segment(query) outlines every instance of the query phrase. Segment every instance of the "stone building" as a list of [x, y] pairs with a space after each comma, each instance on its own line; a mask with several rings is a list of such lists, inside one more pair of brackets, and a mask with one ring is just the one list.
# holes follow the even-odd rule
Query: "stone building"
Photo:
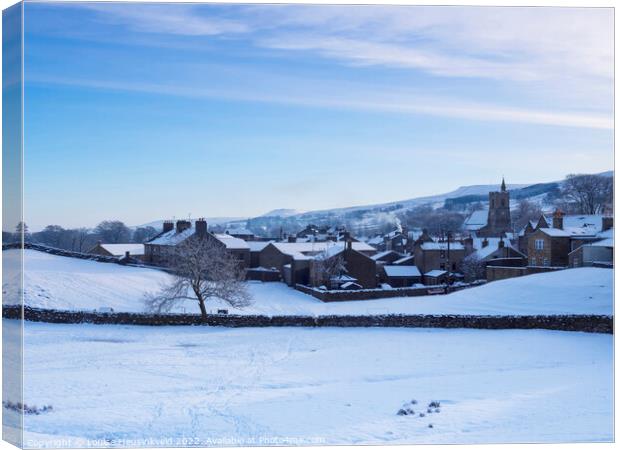
[[502, 237], [507, 233], [511, 232], [512, 228], [510, 209], [510, 195], [506, 188], [505, 180], [503, 178], [499, 192], [489, 192], [489, 207], [486, 224], [476, 231], [476, 235], [480, 237]]
[[[292, 286], [296, 284], [308, 284], [310, 279], [310, 271], [311, 261], [317, 256], [327, 252], [335, 252], [345, 248], [345, 242], [341, 241], [336, 242], [330, 241], [325, 241], [321, 242], [273, 242], [268, 244], [259, 254], [259, 266], [265, 268], [274, 268], [280, 271], [283, 279], [286, 283]], [[362, 242], [353, 242], [349, 239], [350, 248], [368, 257], [372, 256], [376, 253], [375, 249], [367, 244]], [[375, 271], [376, 263], [370, 258], [372, 262], [373, 271]]]
[[145, 262], [154, 265], [165, 266], [170, 256], [174, 251], [175, 247], [188, 239], [210, 239], [226, 248], [229, 253], [239, 260], [241, 265], [246, 268], [250, 266], [250, 249], [248, 245], [244, 240], [225, 234], [212, 233], [207, 230], [207, 223], [205, 219], [198, 219], [193, 223], [188, 220], [179, 220], [175, 223], [171, 221], [164, 221], [162, 232], [144, 244]]
[[139, 260], [143, 260], [145, 252], [144, 244], [138, 243], [110, 244], [105, 244], [100, 241], [86, 253], [92, 254], [117, 257], [130, 257]]
[[465, 248], [462, 243], [458, 242], [422, 242], [415, 246], [414, 253], [414, 263], [422, 274], [435, 270], [449, 271], [453, 273], [458, 271], [461, 263], [463, 259], [466, 255]]

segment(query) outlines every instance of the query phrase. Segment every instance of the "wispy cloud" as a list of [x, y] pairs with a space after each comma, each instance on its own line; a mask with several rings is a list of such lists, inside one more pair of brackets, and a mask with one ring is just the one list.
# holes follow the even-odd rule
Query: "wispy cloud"
[[43, 84], [50, 84], [97, 89], [144, 93], [199, 99], [204, 98], [220, 99], [234, 101], [279, 104], [297, 106], [412, 115], [424, 115], [482, 121], [513, 122], [557, 126], [602, 129], [613, 129], [613, 119], [606, 115], [577, 112], [571, 113], [527, 109], [511, 108], [490, 104], [469, 102], [465, 103], [443, 98], [409, 94], [400, 90], [379, 92], [368, 89], [351, 90], [349, 85], [339, 87], [331, 85], [328, 90], [312, 90], [309, 95], [303, 95], [304, 88], [289, 89], [273, 87], [269, 89], [262, 86], [254, 91], [232, 89], [208, 88], [201, 86], [186, 86], [151, 83], [42, 77], [33, 76], [28, 79], [28, 83]]
[[242, 21], [211, 15], [198, 14], [196, 7], [189, 4], [147, 4], [125, 3], [85, 3], [78, 6], [99, 13], [100, 20], [111, 23], [120, 24], [139, 32], [171, 34], [189, 36], [205, 36], [235, 33], [245, 33], [250, 31], [250, 27]]

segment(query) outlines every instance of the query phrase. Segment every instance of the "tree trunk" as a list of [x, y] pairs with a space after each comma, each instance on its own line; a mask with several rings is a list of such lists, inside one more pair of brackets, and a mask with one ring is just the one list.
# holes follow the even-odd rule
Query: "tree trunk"
[[204, 300], [201, 298], [198, 299], [202, 317], [203, 321], [207, 319], [207, 312]]

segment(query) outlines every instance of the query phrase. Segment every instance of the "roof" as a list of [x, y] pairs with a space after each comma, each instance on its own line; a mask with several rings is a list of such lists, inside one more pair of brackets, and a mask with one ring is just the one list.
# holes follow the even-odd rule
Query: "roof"
[[379, 245], [383, 243], [384, 241], [383, 237], [381, 236], [376, 236], [367, 240], [367, 243], [371, 245]]
[[[298, 260], [308, 260], [320, 253], [327, 251], [328, 255], [332, 256], [341, 252], [344, 248], [345, 242], [340, 242], [326, 241], [324, 242], [296, 242], [292, 243], [286, 242], [275, 242], [271, 244], [279, 250], [279, 251], [290, 256]], [[362, 251], [375, 251], [375, 249], [367, 244], [362, 242], [352, 242], [352, 246], [353, 250]]]
[[[420, 246], [424, 250], [448, 250], [448, 242], [425, 242]], [[450, 242], [450, 250], [464, 250], [463, 244], [456, 242]]]
[[226, 234], [213, 234], [220, 242], [224, 243], [227, 249], [248, 249], [249, 247], [246, 241]]
[[419, 270], [416, 266], [401, 266], [389, 265], [384, 267], [385, 272], [388, 277], [420, 277], [421, 274]]
[[246, 243], [250, 249], [251, 252], [259, 252], [263, 250], [269, 243], [274, 242], [275, 241], [246, 241]]
[[432, 270], [424, 274], [425, 276], [432, 277], [439, 277], [444, 275], [448, 273], [444, 270], [442, 270], [434, 269], [436, 270]]
[[341, 288], [344, 289], [352, 288], [352, 287], [361, 289], [362, 288], [364, 287], [359, 284], [351, 281], [350, 281], [341, 285]]
[[[180, 233], [177, 233], [176, 229], [171, 230], [160, 235], [148, 242], [148, 244], [170, 246], [174, 246], [179, 244], [195, 234], [195, 228], [193, 226], [184, 230]], [[212, 235], [225, 245], [227, 249], [245, 249], [249, 248], [246, 242], [241, 239], [225, 234], [214, 234]]]
[[591, 246], [610, 247], [614, 248], [614, 239], [612, 238], [608, 238], [600, 241], [594, 242], [590, 244], [586, 244]]
[[115, 256], [124, 256], [126, 252], [129, 252], [130, 254], [135, 256], [144, 255], [144, 244], [138, 243], [127, 243], [125, 244], [100, 244], [100, 246], [111, 254]]
[[474, 231], [479, 229], [487, 225], [488, 217], [488, 210], [487, 209], [475, 211], [465, 220], [464, 224], [464, 228], [467, 230]]
[[554, 237], [589, 237], [596, 236], [597, 232], [596, 228], [592, 226], [586, 226], [584, 227], [564, 227], [563, 229], [551, 228], [540, 228], [539, 230], [549, 236]]
[[227, 228], [225, 231], [226, 234], [237, 235], [253, 236], [254, 234], [253, 232], [245, 228], [239, 227], [234, 227], [230, 228]]
[[393, 253], [397, 254], [399, 256], [401, 255], [392, 250], [387, 250], [378, 253], [370, 257], [373, 259], [376, 261], [377, 261]]
[[177, 234], [176, 227], [169, 231], [161, 234], [153, 239], [147, 242], [148, 244], [159, 245], [166, 245], [173, 246], [178, 244], [182, 242], [186, 239], [191, 236], [195, 233], [195, 227], [191, 227]]
[[410, 256], [406, 256], [394, 261], [393, 264], [396, 265], [402, 264], [409, 261], [413, 261], [414, 260], [414, 256], [412, 255], [408, 255]]

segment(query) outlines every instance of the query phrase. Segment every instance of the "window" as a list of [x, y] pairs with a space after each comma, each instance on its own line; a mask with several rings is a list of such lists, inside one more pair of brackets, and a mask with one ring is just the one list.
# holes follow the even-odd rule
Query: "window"
[[549, 260], [547, 258], [543, 258], [543, 266], [549, 266]]
[[543, 250], [544, 248], [544, 240], [540, 239], [536, 239], [535, 242], [535, 249], [538, 250]]
[[536, 264], [536, 258], [531, 258], [530, 263], [530, 265], [535, 266]]
[[440, 252], [440, 258], [443, 258], [441, 259], [445, 258], [445, 252], [446, 251], [442, 250]]
[[441, 263], [443, 264], [440, 264], [440, 270], [445, 270], [445, 264]]

